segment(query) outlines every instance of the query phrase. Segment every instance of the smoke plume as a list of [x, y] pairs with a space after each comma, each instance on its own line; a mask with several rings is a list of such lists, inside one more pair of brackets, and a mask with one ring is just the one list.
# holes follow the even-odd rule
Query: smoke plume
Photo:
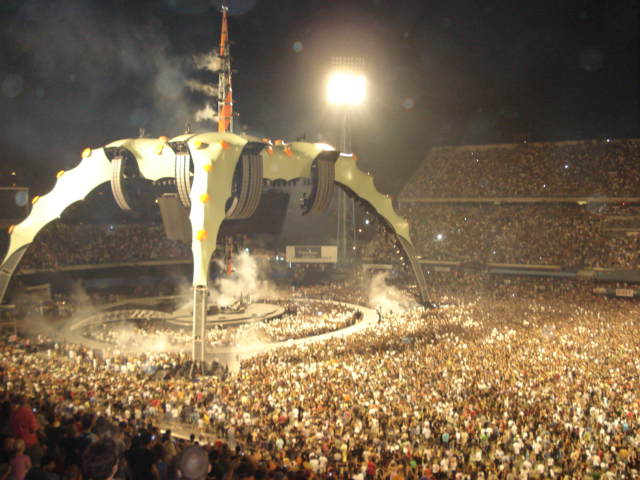
[[386, 281], [388, 273], [378, 273], [372, 278], [369, 290], [369, 302], [372, 307], [387, 312], [400, 312], [417, 306], [416, 302], [410, 297], [392, 285], [388, 285]]
[[188, 80], [187, 85], [192, 91], [201, 93], [209, 97], [217, 97], [217, 89], [214, 85], [204, 83], [194, 80]]
[[215, 110], [212, 108], [210, 103], [207, 103], [204, 108], [197, 111], [195, 115], [195, 121], [198, 122], [211, 120], [212, 121], [217, 121], [218, 117]]
[[175, 351], [182, 351], [185, 345], [178, 343], [176, 344], [171, 341], [170, 332], [157, 332], [152, 335], [145, 335], [138, 332], [134, 324], [126, 323], [112, 329], [114, 344], [124, 351], [132, 351], [152, 353], [159, 353]]
[[202, 70], [207, 70], [214, 73], [220, 70], [221, 63], [219, 56], [213, 51], [208, 53], [200, 54], [193, 55], [193, 60], [195, 64], [197, 69]]
[[72, 285], [71, 294], [72, 301], [76, 305], [76, 309], [83, 309], [88, 308], [94, 306], [91, 298], [82, 284], [80, 280], [76, 280]]
[[[230, 305], [242, 297], [263, 298], [268, 298], [277, 296], [276, 289], [268, 282], [259, 279], [259, 268], [254, 258], [247, 252], [243, 252], [233, 259], [233, 274], [228, 277], [223, 277], [218, 280], [210, 293], [214, 303], [224, 306]], [[220, 265], [221, 269], [225, 269], [225, 265]]]

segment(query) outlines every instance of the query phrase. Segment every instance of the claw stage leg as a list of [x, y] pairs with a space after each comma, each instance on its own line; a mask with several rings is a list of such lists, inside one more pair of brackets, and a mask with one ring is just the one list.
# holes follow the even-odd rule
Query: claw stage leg
[[206, 286], [196, 285], [193, 289], [193, 327], [192, 358], [195, 364], [202, 367], [205, 360], [205, 329], [207, 309], [207, 302], [208, 290]]

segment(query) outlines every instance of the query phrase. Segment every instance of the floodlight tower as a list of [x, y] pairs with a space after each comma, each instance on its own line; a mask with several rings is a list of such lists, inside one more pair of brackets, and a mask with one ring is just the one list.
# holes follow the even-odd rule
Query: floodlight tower
[[[351, 113], [353, 109], [363, 104], [366, 97], [366, 78], [364, 74], [364, 57], [337, 56], [331, 59], [332, 69], [327, 86], [327, 99], [329, 103], [341, 109], [341, 131], [340, 150], [343, 154], [352, 155], [356, 159], [352, 152], [351, 139]], [[349, 237], [351, 237], [353, 250], [356, 246], [355, 202], [352, 198], [351, 201], [343, 190], [339, 190], [337, 199], [338, 203], [337, 214], [337, 235], [338, 259], [344, 262], [347, 258]]]

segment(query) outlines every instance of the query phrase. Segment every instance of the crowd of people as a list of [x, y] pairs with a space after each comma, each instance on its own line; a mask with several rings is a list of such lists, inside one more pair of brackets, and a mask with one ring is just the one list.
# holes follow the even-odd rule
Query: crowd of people
[[[296, 288], [284, 305], [288, 313], [282, 318], [232, 330], [208, 329], [209, 345], [235, 345], [253, 336], [260, 342], [282, 342], [338, 330], [355, 322], [357, 308], [313, 299], [326, 299], [377, 308], [378, 321], [356, 332], [310, 343], [291, 341], [240, 361], [239, 368], [208, 375], [190, 375], [189, 338], [145, 319], [122, 332], [112, 325], [90, 327], [86, 334], [114, 346], [95, 350], [58, 336], [54, 328], [43, 334], [4, 332], [0, 337], [0, 479], [141, 479], [214, 478], [220, 480], [437, 480], [609, 479], [640, 478], [640, 341], [639, 306], [634, 300], [594, 295], [592, 283], [576, 280], [504, 277], [477, 272], [427, 272], [430, 299], [438, 308], [423, 308], [406, 295], [413, 285], [396, 286], [365, 278]], [[418, 251], [426, 258], [478, 262], [554, 264], [570, 267], [637, 268], [636, 237], [627, 235], [635, 226], [636, 208], [562, 204], [440, 205], [403, 201]], [[636, 195], [639, 173], [629, 159], [637, 154], [638, 142], [626, 140], [435, 149], [402, 194], [406, 197], [595, 196]], [[160, 230], [145, 243], [154, 226], [95, 227], [52, 224], [40, 234], [24, 266], [47, 269], [67, 265], [189, 257], [188, 246], [166, 240]], [[198, 477], [190, 477], [184, 460], [194, 451], [207, 459]], [[387, 248], [367, 246], [387, 262], [397, 255], [390, 236], [380, 235]], [[129, 338], [138, 343], [138, 351], [118, 347]]]
[[[358, 311], [348, 304], [333, 302], [311, 300], [309, 301], [298, 301], [294, 303], [287, 302], [286, 309], [288, 314], [276, 319], [266, 322], [261, 322], [260, 329], [265, 337], [271, 342], [279, 342], [320, 335], [342, 329], [354, 324], [358, 316]], [[243, 334], [239, 334], [238, 339], [242, 338]]]
[[636, 196], [640, 188], [640, 169], [634, 160], [640, 155], [640, 141], [636, 139], [624, 140], [604, 140], [546, 143], [526, 143], [490, 146], [440, 147], [433, 148], [425, 160], [405, 187], [401, 195], [407, 197], [524, 197], [578, 196], [582, 197], [613, 196]]
[[186, 243], [167, 239], [162, 226], [155, 226], [136, 224], [106, 225], [70, 225], [58, 222], [53, 222], [45, 227], [37, 236], [21, 262], [19, 268], [40, 270], [53, 269], [63, 266], [101, 264], [108, 258], [110, 263], [119, 263], [174, 259], [186, 259], [191, 257], [190, 245]]
[[[559, 204], [457, 204], [403, 203], [400, 211], [409, 219], [412, 237], [418, 252], [428, 259], [470, 262], [524, 264], [547, 264], [571, 267], [598, 267], [634, 269], [640, 265], [639, 248], [640, 215], [637, 207], [629, 206]], [[622, 226], [621, 222], [624, 217], [635, 223]]]
[[[640, 230], [638, 207], [623, 200], [616, 203], [597, 201], [599, 197], [640, 197], [640, 174], [634, 160], [640, 152], [640, 140], [605, 140], [550, 143], [528, 143], [488, 146], [442, 147], [434, 148], [400, 194], [400, 213], [408, 218], [416, 248], [423, 257], [431, 260], [493, 263], [558, 265], [571, 268], [603, 268], [638, 269], [638, 234]], [[378, 238], [370, 249], [382, 258], [392, 253], [392, 247], [381, 248]], [[487, 198], [516, 198], [519, 203], [504, 202], [484, 203], [473, 200]], [[591, 201], [578, 203], [565, 201], [567, 197], [588, 197]], [[555, 204], [529, 199], [559, 197]], [[448, 202], [430, 202], [429, 199], [452, 200]], [[455, 203], [461, 198], [466, 198], [465, 203]]]
[[[430, 311], [418, 306], [400, 309], [390, 306], [377, 324], [359, 333], [310, 344], [291, 344], [244, 361], [236, 375], [159, 379], [149, 375], [148, 355], [124, 356], [103, 352], [99, 355], [81, 346], [43, 338], [1, 337], [3, 442], [2, 460], [12, 465], [13, 478], [27, 478], [31, 470], [75, 479], [83, 464], [83, 451], [107, 438], [114, 443], [118, 458], [116, 478], [174, 478], [180, 450], [196, 441], [208, 450], [212, 478], [279, 478], [412, 479], [635, 478], [640, 472], [638, 415], [640, 410], [638, 305], [632, 301], [592, 296], [589, 284], [528, 279], [506, 281], [478, 273], [442, 276], [433, 281], [432, 297], [441, 307]], [[341, 294], [357, 300], [369, 296], [356, 282], [341, 286]], [[162, 431], [169, 426], [194, 435], [193, 439], [181, 442]], [[308, 295], [332, 292], [336, 285], [309, 288]], [[138, 473], [140, 448], [152, 452], [144, 455], [145, 476]], [[181, 363], [185, 355], [166, 353], [163, 361]], [[34, 418], [21, 430], [16, 424], [34, 410]]]

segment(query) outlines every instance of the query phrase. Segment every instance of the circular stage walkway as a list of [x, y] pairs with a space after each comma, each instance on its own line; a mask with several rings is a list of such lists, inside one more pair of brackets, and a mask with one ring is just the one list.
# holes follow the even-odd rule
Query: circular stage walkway
[[[310, 301], [321, 301], [341, 305], [363, 314], [360, 321], [348, 327], [319, 335], [298, 339], [272, 343], [247, 339], [231, 346], [206, 347], [206, 361], [215, 360], [226, 365], [232, 370], [238, 367], [240, 361], [261, 353], [270, 351], [284, 346], [301, 345], [350, 335], [376, 324], [378, 320], [377, 311], [358, 305], [341, 302], [308, 298], [295, 298], [290, 300], [293, 303], [304, 303]], [[59, 331], [63, 338], [74, 343], [79, 343], [93, 349], [119, 349], [119, 345], [103, 342], [88, 338], [81, 334], [82, 329], [109, 321], [119, 321], [116, 311], [104, 311], [80, 313], [68, 321]], [[249, 304], [243, 313], [225, 313], [208, 316], [207, 322], [209, 326], [231, 327], [258, 322], [279, 316], [284, 313], [284, 308], [278, 305], [262, 303]], [[126, 312], [136, 311], [151, 312], [149, 318], [156, 318], [179, 327], [191, 327], [191, 313], [182, 309], [172, 313], [161, 312], [148, 309], [133, 309]], [[134, 299], [125, 303], [136, 304], [141, 302], [148, 304], [151, 299]], [[142, 353], [134, 349], [129, 348], [128, 351]], [[190, 346], [179, 351], [190, 351]]]
[[[257, 322], [264, 320], [268, 320], [280, 316], [284, 313], [284, 308], [278, 305], [262, 303], [255, 303], [247, 306], [244, 312], [238, 313], [224, 313], [207, 315], [207, 325], [214, 325], [222, 327], [228, 327]], [[184, 327], [191, 327], [192, 323], [192, 315], [189, 308], [185, 311], [175, 312], [173, 316], [167, 319], [167, 323], [177, 326]]]
[[[356, 333], [376, 324], [378, 320], [378, 315], [375, 310], [364, 306], [335, 301], [325, 300], [325, 302], [343, 305], [362, 312], [363, 316], [361, 320], [355, 324], [342, 329], [315, 336], [300, 339], [269, 343], [249, 343], [245, 344], [241, 343], [231, 347], [218, 347], [214, 349], [208, 349], [206, 353], [208, 360], [216, 360], [232, 369], [239, 366], [239, 362], [261, 353], [267, 352], [284, 346], [301, 345], [316, 342], [321, 342], [332, 338], [343, 337]], [[317, 299], [295, 299], [294, 302], [317, 301]]]

